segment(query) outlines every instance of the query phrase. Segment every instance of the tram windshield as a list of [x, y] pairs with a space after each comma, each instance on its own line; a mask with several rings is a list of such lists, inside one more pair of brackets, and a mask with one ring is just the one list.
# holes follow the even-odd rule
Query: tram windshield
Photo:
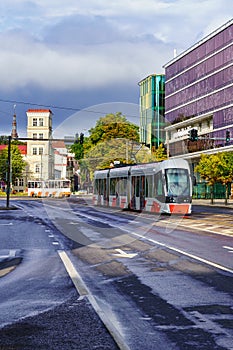
[[189, 174], [187, 169], [179, 169], [174, 168], [165, 170], [166, 186], [168, 196], [186, 196], [190, 194], [190, 187]]

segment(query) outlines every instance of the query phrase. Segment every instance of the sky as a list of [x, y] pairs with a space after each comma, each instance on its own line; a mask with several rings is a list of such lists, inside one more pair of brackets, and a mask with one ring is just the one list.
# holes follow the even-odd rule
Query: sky
[[164, 65], [174, 57], [174, 51], [181, 53], [227, 22], [232, 18], [233, 8], [233, 0], [84, 0], [0, 0], [0, 82], [0, 134], [10, 135], [12, 126], [12, 117], [15, 111], [17, 118], [17, 126], [19, 137], [26, 137], [26, 110], [31, 109], [51, 108], [53, 115], [53, 125], [54, 135], [58, 129], [60, 134], [67, 135], [83, 132], [87, 134], [90, 128], [95, 126], [96, 120], [108, 113], [122, 112], [128, 120], [139, 125], [139, 89], [138, 82], [151, 74], [164, 74]]

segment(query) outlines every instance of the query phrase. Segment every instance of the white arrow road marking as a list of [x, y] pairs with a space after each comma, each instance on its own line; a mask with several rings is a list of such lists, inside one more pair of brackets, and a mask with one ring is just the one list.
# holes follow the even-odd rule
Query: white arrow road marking
[[9, 254], [7, 255], [1, 255], [0, 258], [4, 258], [15, 257], [16, 253], [16, 250], [9, 250]]
[[228, 249], [229, 254], [230, 253], [233, 253], [233, 247], [225, 246], [223, 246], [224, 249]]
[[119, 249], [115, 249], [115, 250], [119, 253], [115, 254], [112, 255], [117, 256], [123, 258], [133, 258], [139, 254], [135, 253], [129, 253], [122, 251], [124, 250]]

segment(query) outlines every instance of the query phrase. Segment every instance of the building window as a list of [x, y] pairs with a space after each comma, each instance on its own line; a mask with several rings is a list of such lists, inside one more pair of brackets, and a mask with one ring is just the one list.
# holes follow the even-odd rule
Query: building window
[[39, 155], [42, 155], [43, 153], [43, 148], [41, 146], [39, 149]]
[[39, 133], [39, 139], [43, 139], [43, 133]]
[[39, 118], [39, 126], [43, 126], [43, 118]]
[[21, 178], [19, 179], [18, 180], [18, 185], [20, 186], [24, 186], [24, 180], [25, 179]]
[[33, 118], [33, 126], [37, 126], [37, 118]]
[[35, 133], [33, 133], [33, 139], [37, 139], [37, 134]]
[[37, 155], [37, 148], [35, 147], [33, 147], [32, 152], [33, 155]]
[[35, 169], [35, 173], [40, 173], [40, 166], [37, 164], [36, 163]]

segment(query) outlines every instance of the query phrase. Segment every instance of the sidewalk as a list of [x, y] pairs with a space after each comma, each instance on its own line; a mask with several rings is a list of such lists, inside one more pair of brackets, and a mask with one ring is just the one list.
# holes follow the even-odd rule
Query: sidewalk
[[233, 209], [233, 199], [228, 199], [227, 205], [225, 205], [225, 199], [214, 199], [214, 203], [212, 205], [210, 199], [193, 199], [192, 202], [193, 205], [201, 205], [215, 207], [221, 207]]

